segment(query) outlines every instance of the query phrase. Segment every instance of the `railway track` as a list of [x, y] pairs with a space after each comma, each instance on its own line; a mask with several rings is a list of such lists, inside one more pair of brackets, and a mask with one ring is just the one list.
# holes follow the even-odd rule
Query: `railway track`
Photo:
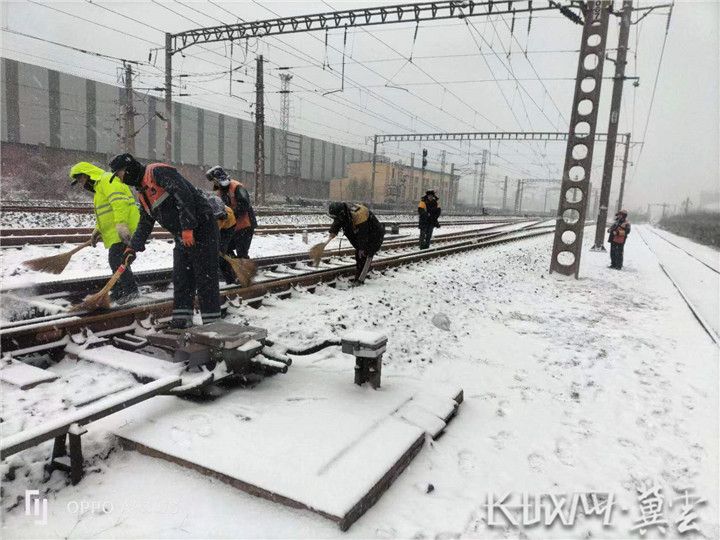
[[[0, 344], [4, 353], [10, 355], [19, 355], [62, 348], [71, 341], [76, 334], [112, 335], [129, 331], [144, 326], [151, 328], [156, 321], [170, 316], [172, 308], [172, 294], [161, 288], [169, 285], [169, 270], [161, 270], [142, 277], [156, 287], [153, 292], [146, 294], [147, 303], [116, 308], [100, 313], [68, 313], [69, 299], [79, 294], [80, 286], [74, 291], [50, 292], [37, 302], [38, 306], [54, 307], [57, 313], [9, 323], [0, 327]], [[329, 254], [317, 268], [310, 266], [306, 254], [292, 254], [260, 260], [261, 268], [253, 284], [246, 288], [231, 286], [221, 288], [221, 294], [226, 302], [226, 308], [231, 310], [243, 304], [259, 305], [267, 295], [290, 296], [292, 288], [301, 287], [312, 290], [320, 283], [333, 282], [339, 278], [354, 274], [355, 266], [351, 248]], [[507, 230], [484, 230], [457, 234], [445, 239], [439, 237], [431, 249], [417, 251], [416, 239], [388, 242], [373, 262], [373, 270], [377, 272], [390, 268], [546, 234], [554, 231], [554, 224], [533, 222], [503, 227]]]
[[[644, 235], [645, 228], [638, 228], [639, 236], [648, 248], [657, 258], [659, 267], [678, 292], [692, 313], [695, 318], [703, 328], [710, 338], [716, 345], [720, 346], [720, 337], [711, 325], [702, 314], [702, 310], [692, 301], [686, 291], [684, 291], [679, 280], [675, 278], [672, 274], [661, 261], [661, 258]], [[702, 264], [717, 274], [720, 273], [716, 268], [714, 268], [677, 245], [651, 230], [653, 234], [685, 253], [691, 258]]]
[[[86, 241], [92, 232], [93, 227], [73, 227], [71, 228], [40, 228], [0, 229], [0, 248], [16, 248], [28, 245], [45, 245], [78, 244]], [[254, 232], [258, 235], [297, 234], [328, 231], [329, 223], [319, 224], [295, 225], [290, 224], [280, 225], [259, 225]], [[476, 225], [513, 222], [518, 220], [506, 219], [479, 219], [475, 220], [445, 220], [441, 223], [446, 226]], [[417, 228], [417, 221], [392, 221], [384, 223], [389, 230], [394, 226], [400, 228]], [[158, 227], [153, 232], [150, 238], [161, 240], [173, 240], [172, 234], [165, 230]]]

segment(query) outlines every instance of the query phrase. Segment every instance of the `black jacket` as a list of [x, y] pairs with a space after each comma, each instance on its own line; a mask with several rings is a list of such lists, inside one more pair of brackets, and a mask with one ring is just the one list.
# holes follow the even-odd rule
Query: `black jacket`
[[[150, 214], [142, 208], [140, 221], [131, 241], [130, 247], [137, 251], [142, 251], [154, 227], [156, 221], [179, 239], [183, 230], [195, 229], [201, 221], [214, 219], [211, 207], [202, 192], [188, 181], [175, 168], [167, 166], [154, 168], [153, 175], [156, 183], [170, 195]], [[145, 173], [144, 166], [139, 176], [142, 177]]]
[[419, 222], [419, 227], [430, 226], [438, 226], [438, 219], [441, 214], [441, 210], [438, 198], [426, 195], [422, 197], [418, 206]]
[[342, 216], [335, 218], [330, 228], [330, 234], [335, 235], [342, 229], [343, 233], [356, 250], [363, 251], [369, 256], [373, 256], [381, 248], [385, 233], [385, 228], [371, 211], [363, 205], [359, 204], [349, 205], [345, 204], [345, 211]]

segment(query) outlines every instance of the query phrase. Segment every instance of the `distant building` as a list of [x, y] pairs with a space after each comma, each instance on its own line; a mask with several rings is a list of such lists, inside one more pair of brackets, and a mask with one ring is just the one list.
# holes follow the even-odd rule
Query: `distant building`
[[[422, 169], [403, 165], [402, 163], [376, 162], [376, 169], [373, 202], [380, 204], [399, 204], [417, 202], [427, 189], [434, 189], [440, 198], [441, 205], [451, 207], [456, 199], [459, 175], [450, 174], [426, 169], [424, 175], [424, 185]], [[346, 177], [338, 178], [330, 180], [330, 199], [334, 201], [369, 201], [372, 181], [372, 161], [347, 164]]]

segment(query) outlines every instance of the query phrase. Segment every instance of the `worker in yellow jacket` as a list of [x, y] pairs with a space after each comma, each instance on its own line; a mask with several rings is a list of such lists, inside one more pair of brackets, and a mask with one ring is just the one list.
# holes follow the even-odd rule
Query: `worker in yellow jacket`
[[[88, 191], [94, 194], [94, 209], [96, 217], [96, 225], [92, 235], [93, 247], [101, 238], [108, 251], [108, 257], [111, 270], [115, 272], [123, 261], [123, 254], [140, 220], [140, 213], [130, 188], [122, 182], [111, 183], [112, 174], [88, 162], [79, 162], [70, 169], [71, 186], [80, 183]], [[138, 286], [135, 278], [128, 267], [112, 290], [111, 297], [117, 304], [122, 305], [138, 297]]]

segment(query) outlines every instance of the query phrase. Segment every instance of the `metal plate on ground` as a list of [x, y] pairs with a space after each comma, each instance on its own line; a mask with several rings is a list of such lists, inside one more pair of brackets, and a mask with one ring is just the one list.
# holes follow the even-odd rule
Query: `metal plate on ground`
[[114, 431], [127, 447], [194, 469], [252, 494], [296, 508], [308, 509], [334, 521], [344, 530], [370, 508], [419, 452], [427, 435], [434, 436], [440, 433], [463, 397], [459, 388], [434, 385], [431, 391], [424, 390], [417, 381], [395, 376], [379, 391], [353, 385], [353, 370], [346, 356], [334, 352], [332, 358], [303, 357], [295, 359], [294, 368], [281, 379], [268, 380], [253, 388], [231, 392], [212, 402], [190, 402], [171, 397], [160, 397], [146, 404], [134, 407], [118, 418]]

